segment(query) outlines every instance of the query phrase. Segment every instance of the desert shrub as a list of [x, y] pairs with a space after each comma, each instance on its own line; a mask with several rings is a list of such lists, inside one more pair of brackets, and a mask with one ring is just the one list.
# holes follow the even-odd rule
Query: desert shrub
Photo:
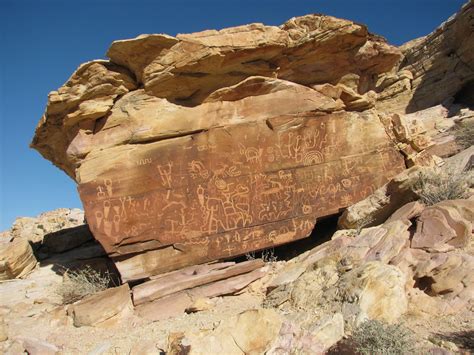
[[256, 252], [254, 251], [245, 254], [246, 260], [254, 260], [260, 257], [264, 262], [269, 263], [278, 261], [278, 258], [276, 254], [275, 256], [275, 252], [274, 248], [270, 248], [264, 250], [259, 253], [260, 254], [258, 257]]
[[64, 274], [62, 283], [57, 287], [56, 292], [61, 297], [64, 304], [68, 304], [73, 303], [85, 297], [85, 296], [93, 294], [106, 289], [110, 286], [112, 282], [110, 274], [107, 272], [103, 274], [93, 269], [89, 265], [84, 268], [77, 270], [67, 270]]
[[392, 354], [412, 354], [415, 349], [415, 342], [410, 330], [399, 324], [391, 325], [375, 320], [367, 320], [358, 327], [354, 332], [351, 338], [351, 342], [353, 345], [356, 352], [362, 355], [375, 354], [387, 355]]
[[471, 121], [467, 121], [459, 123], [457, 127], [454, 130], [455, 139], [458, 144], [464, 149], [468, 148], [473, 145], [474, 145], [474, 120], [469, 120]]
[[421, 201], [427, 205], [433, 205], [441, 201], [468, 198], [469, 196], [469, 189], [473, 182], [473, 171], [465, 171], [461, 173], [455, 173], [448, 171], [440, 171], [442, 172], [420, 173], [413, 185], [413, 189], [419, 196]]
[[369, 227], [369, 225], [375, 221], [375, 216], [368, 214], [370, 215], [367, 215], [358, 219], [355, 224], [356, 224], [356, 236], [358, 236], [361, 234], [362, 230], [363, 229]]

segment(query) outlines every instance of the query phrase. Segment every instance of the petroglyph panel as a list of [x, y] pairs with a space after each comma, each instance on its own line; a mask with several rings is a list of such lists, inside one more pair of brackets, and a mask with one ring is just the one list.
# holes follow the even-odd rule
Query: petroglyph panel
[[[186, 253], [194, 262], [238, 255], [248, 251], [281, 244], [294, 239], [289, 233], [277, 232], [272, 242], [257, 243], [269, 236], [265, 233], [258, 234], [250, 244], [237, 240], [241, 230], [266, 225], [267, 231], [275, 223], [310, 216], [314, 222], [317, 217], [330, 215], [365, 197], [403, 169], [403, 158], [393, 147], [376, 114], [366, 113], [309, 114], [277, 117], [270, 120], [218, 128], [188, 136], [142, 145], [119, 146], [113, 159], [108, 163], [86, 160], [81, 168], [84, 178], [94, 173], [95, 179], [80, 184], [79, 191], [85, 207], [88, 222], [95, 236], [103, 245], [109, 254], [117, 256], [145, 250], [181, 245], [193, 245], [200, 250], [208, 239], [208, 252]], [[228, 238], [237, 238], [224, 253], [219, 240], [224, 235]], [[309, 235], [310, 229], [306, 234], [298, 233], [298, 239]], [[340, 132], [353, 132], [353, 135], [341, 135]]]
[[122, 276], [123, 281], [135, 280], [145, 278], [151, 275], [167, 272], [190, 265], [241, 255], [251, 251], [268, 248], [279, 244], [286, 243], [303, 238], [310, 234], [315, 224], [315, 216], [306, 216], [279, 221], [254, 227], [238, 229], [231, 232], [209, 235], [174, 245], [147, 251], [130, 257], [114, 257], [114, 261]]

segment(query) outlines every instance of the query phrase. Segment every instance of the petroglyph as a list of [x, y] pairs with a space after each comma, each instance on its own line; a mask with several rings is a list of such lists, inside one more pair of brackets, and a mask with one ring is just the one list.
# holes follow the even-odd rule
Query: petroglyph
[[[334, 213], [366, 196], [403, 168], [403, 160], [387, 139], [385, 146], [379, 141], [373, 141], [374, 147], [367, 148], [360, 142], [342, 141], [331, 135], [334, 130], [348, 130], [345, 126], [351, 124], [344, 115], [332, 115], [299, 118], [295, 126], [274, 132], [263, 123], [255, 125], [243, 135], [239, 135], [240, 125], [228, 127], [224, 130], [219, 128], [196, 134], [195, 139], [166, 145], [150, 144], [146, 154], [152, 161], [134, 158], [133, 151], [127, 152], [127, 159], [116, 158], [119, 166], [110, 171], [127, 171], [127, 160], [142, 162], [125, 179], [106, 170], [104, 176], [80, 186], [79, 190], [84, 201], [88, 221], [95, 235], [112, 256], [129, 250], [136, 243], [153, 241], [159, 246], [174, 245], [204, 248], [197, 255], [190, 251], [183, 251], [193, 263], [200, 258], [210, 259], [238, 255], [249, 251], [276, 245], [309, 235], [317, 218]], [[367, 125], [379, 125], [378, 118], [374, 116], [371, 120], [360, 121]], [[222, 149], [208, 149], [211, 145]], [[329, 143], [332, 149], [324, 149]]]

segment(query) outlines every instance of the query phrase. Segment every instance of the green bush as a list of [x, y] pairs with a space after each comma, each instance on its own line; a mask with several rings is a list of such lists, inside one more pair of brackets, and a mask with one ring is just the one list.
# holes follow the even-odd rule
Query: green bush
[[356, 352], [362, 355], [377, 354], [383, 355], [402, 354], [412, 354], [415, 349], [415, 341], [410, 331], [400, 324], [392, 325], [375, 320], [368, 320], [361, 324], [354, 332], [351, 338], [352, 343]]

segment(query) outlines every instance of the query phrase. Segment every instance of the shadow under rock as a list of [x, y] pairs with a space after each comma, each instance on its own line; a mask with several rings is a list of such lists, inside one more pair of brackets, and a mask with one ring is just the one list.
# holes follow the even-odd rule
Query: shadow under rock
[[461, 350], [465, 350], [470, 353], [474, 353], [474, 330], [463, 330], [465, 331], [460, 331], [448, 333], [441, 334], [441, 332], [435, 335], [443, 340], [449, 341], [457, 345]]
[[[330, 240], [333, 235], [338, 229], [337, 224], [340, 214], [318, 219], [312, 232], [308, 237], [286, 244], [275, 247], [262, 250], [251, 253], [232, 259], [232, 261], [240, 262], [244, 261], [250, 257], [253, 258], [261, 258], [266, 261], [287, 261], [296, 257]], [[274, 260], [267, 260], [270, 258]]]
[[107, 255], [100, 243], [95, 240], [87, 224], [75, 227], [62, 229], [56, 232], [45, 235], [42, 243], [32, 247], [35, 251], [35, 255], [39, 261], [41, 266], [45, 266], [52, 265], [52, 270], [59, 275], [63, 275], [68, 270], [80, 270], [88, 267], [98, 272], [103, 275], [108, 274], [115, 285], [121, 284], [119, 273], [111, 259]]

